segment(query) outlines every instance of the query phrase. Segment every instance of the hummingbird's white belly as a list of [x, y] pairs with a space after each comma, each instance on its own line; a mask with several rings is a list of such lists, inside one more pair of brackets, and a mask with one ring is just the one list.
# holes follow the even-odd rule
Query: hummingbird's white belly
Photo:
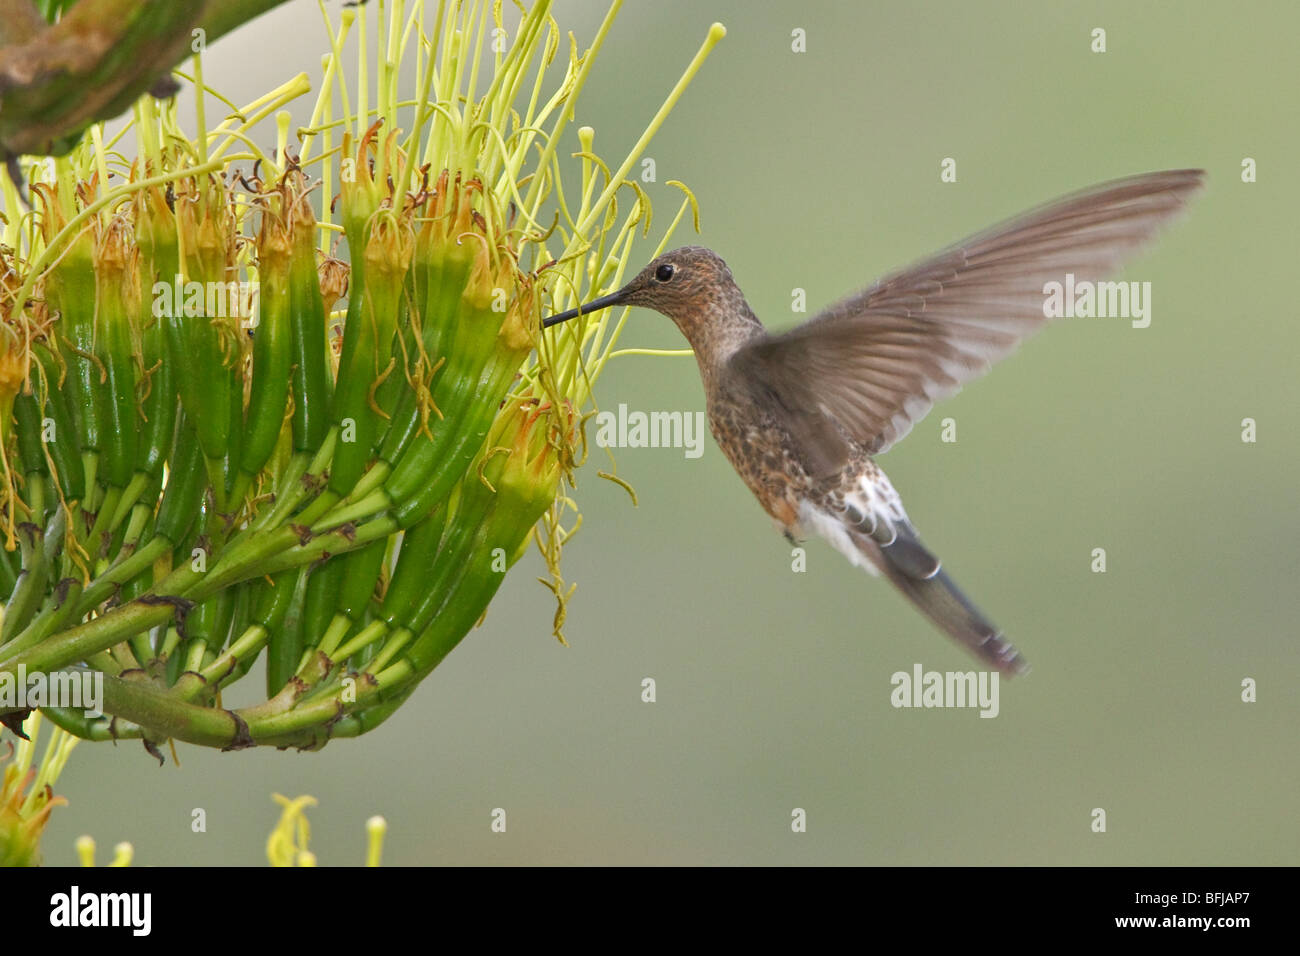
[[899, 524], [909, 522], [900, 497], [885, 474], [874, 463], [867, 460], [864, 467], [856, 467], [846, 473], [844, 484], [820, 503], [806, 498], [801, 503], [799, 517], [801, 527], [810, 529], [826, 540], [854, 564], [876, 575], [880, 573], [862, 546], [861, 536], [866, 534], [885, 546], [893, 541]]

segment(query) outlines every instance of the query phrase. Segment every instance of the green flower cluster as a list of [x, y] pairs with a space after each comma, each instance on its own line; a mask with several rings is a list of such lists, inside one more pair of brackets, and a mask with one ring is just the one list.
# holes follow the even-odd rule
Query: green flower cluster
[[[29, 164], [31, 209], [26, 210], [17, 184], [0, 175], [5, 209], [0, 247], [0, 588], [9, 594], [0, 631], [0, 675], [86, 666], [104, 673], [103, 716], [52, 706], [44, 713], [64, 730], [87, 739], [141, 738], [153, 754], [170, 738], [230, 749], [258, 744], [313, 747], [378, 726], [481, 619], [510, 566], [538, 539], [554, 578], [557, 636], [567, 595], [557, 561], [575, 505], [567, 490], [584, 456], [592, 383], [613, 351], [619, 327], [596, 318], [542, 335], [539, 316], [618, 282], [627, 267], [655, 254], [635, 247], [650, 225], [649, 199], [626, 176], [722, 31], [717, 26], [636, 147], [612, 173], [592, 151], [592, 130], [578, 129], [578, 161], [568, 173], [559, 148], [612, 12], [589, 50], [557, 58], [561, 35], [544, 1], [522, 14], [510, 38], [499, 4], [398, 2], [345, 11], [335, 26], [310, 124], [293, 129], [285, 106], [312, 88], [302, 75], [208, 129], [201, 58], [194, 58], [198, 135], [182, 133], [174, 101], [141, 100], [127, 128], [110, 141], [100, 126], [66, 157]], [[265, 660], [265, 701], [236, 711], [223, 708], [220, 696], [261, 658]], [[255, 147], [255, 124], [275, 116], [279, 145], [269, 154]], [[416, 96], [398, 97], [399, 64], [415, 58]], [[378, 69], [371, 71], [367, 18], [378, 19]], [[688, 192], [664, 239], [693, 206]], [[126, 157], [120, 143], [133, 132], [138, 148]], [[342, 80], [355, 54], [353, 94]], [[14, 727], [23, 713], [0, 713]]]

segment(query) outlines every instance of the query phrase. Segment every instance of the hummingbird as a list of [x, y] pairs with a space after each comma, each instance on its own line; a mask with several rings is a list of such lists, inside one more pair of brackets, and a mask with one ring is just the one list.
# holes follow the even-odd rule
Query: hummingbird
[[874, 459], [906, 435], [936, 402], [980, 375], [1047, 322], [1046, 286], [1066, 279], [1099, 281], [1126, 261], [1178, 212], [1203, 183], [1204, 171], [1189, 169], [1153, 172], [1104, 183], [1064, 197], [985, 230], [870, 285], [787, 332], [769, 333], [757, 318], [723, 259], [707, 248], [692, 245], [659, 255], [621, 289], [544, 320], [545, 328], [616, 305], [646, 307], [672, 319], [692, 347], [701, 374], [710, 430], [720, 448], [777, 526], [793, 544], [811, 530], [825, 539], [853, 564], [888, 580], [939, 628], [988, 665], [1009, 676], [1027, 670], [1025, 658], [952, 581], [936, 555], [922, 542], [893, 485]]

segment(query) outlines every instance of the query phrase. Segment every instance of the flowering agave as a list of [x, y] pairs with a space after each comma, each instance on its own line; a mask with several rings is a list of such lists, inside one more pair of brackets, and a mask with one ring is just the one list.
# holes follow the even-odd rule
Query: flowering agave
[[54, 796], [52, 788], [78, 739], [56, 727], [46, 745], [44, 759], [33, 765], [40, 731], [40, 716], [36, 713], [27, 723], [28, 736], [19, 740], [16, 747], [10, 742], [6, 753], [0, 753], [0, 866], [27, 866], [41, 863], [39, 842], [53, 808], [67, 803], [65, 798]]
[[[99, 126], [67, 157], [28, 164], [32, 209], [25, 212], [19, 185], [0, 175], [5, 208], [0, 253], [1, 586], [9, 593], [0, 634], [0, 690], [21, 675], [85, 668], [102, 677], [102, 714], [38, 700], [49, 720], [82, 739], [140, 738], [154, 755], [171, 738], [227, 749], [263, 744], [312, 748], [377, 727], [481, 619], [509, 567], [537, 540], [552, 573], [558, 637], [570, 591], [559, 574], [559, 550], [578, 519], [568, 489], [583, 458], [592, 387], [619, 337], [617, 319], [593, 318], [543, 334], [539, 317], [618, 284], [628, 264], [649, 258], [650, 201], [627, 174], [722, 32], [717, 25], [634, 149], [613, 172], [594, 154], [591, 129], [575, 130], [579, 150], [564, 147], [575, 105], [618, 3], [584, 54], [570, 35], [566, 57], [546, 0], [521, 13], [511, 41], [499, 3], [389, 1], [341, 13], [309, 123], [294, 129], [285, 106], [311, 89], [303, 75], [207, 128], [201, 58], [194, 58], [198, 135], [181, 133], [174, 101], [140, 100], [126, 129], [111, 141]], [[265, 700], [236, 711], [221, 707], [221, 694], [265, 658]], [[275, 117], [279, 143], [266, 154], [251, 136], [255, 123]], [[415, 58], [415, 95], [398, 96], [399, 63]], [[0, 696], [0, 720], [20, 728], [25, 708]], [[381, 39], [373, 87], [367, 30]], [[356, 88], [345, 85], [345, 56], [356, 56]], [[664, 241], [694, 204], [685, 193]], [[139, 143], [132, 158], [119, 145], [129, 135]]]

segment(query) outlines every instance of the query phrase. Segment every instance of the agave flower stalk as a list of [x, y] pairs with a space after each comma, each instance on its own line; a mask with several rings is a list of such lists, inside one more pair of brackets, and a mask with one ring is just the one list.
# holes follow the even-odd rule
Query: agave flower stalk
[[[0, 584], [11, 589], [0, 639], [0, 676], [83, 665], [104, 672], [103, 718], [52, 705], [44, 710], [58, 725], [86, 739], [139, 738], [155, 756], [168, 737], [231, 749], [257, 744], [313, 747], [381, 725], [483, 617], [506, 574], [535, 539], [551, 571], [557, 637], [570, 591], [559, 572], [559, 552], [580, 521], [571, 490], [586, 453], [583, 432], [596, 376], [616, 351], [618, 322], [597, 317], [543, 334], [540, 316], [619, 281], [630, 263], [649, 258], [650, 199], [627, 175], [723, 31], [716, 26], [642, 138], [613, 171], [595, 154], [592, 129], [569, 130], [576, 104], [618, 2], [584, 53], [571, 40], [566, 57], [548, 0], [540, 0], [508, 30], [499, 3], [397, 1], [344, 11], [335, 27], [309, 124], [294, 129], [284, 108], [309, 91], [298, 77], [208, 130], [201, 59], [194, 60], [200, 129], [187, 137], [173, 104], [143, 99], [132, 116], [137, 155], [128, 158], [100, 131], [52, 167], [31, 165], [37, 209], [5, 218], [3, 306], [9, 349], [0, 365], [4, 420], [4, 499], [13, 545], [0, 561]], [[261, 659], [266, 662], [266, 699], [234, 712], [219, 699]], [[256, 121], [277, 115], [277, 146], [264, 153], [250, 134]], [[404, 99], [398, 87], [402, 57], [416, 57], [415, 89]], [[694, 207], [687, 191], [658, 248]], [[354, 54], [357, 86], [344, 83]]]

